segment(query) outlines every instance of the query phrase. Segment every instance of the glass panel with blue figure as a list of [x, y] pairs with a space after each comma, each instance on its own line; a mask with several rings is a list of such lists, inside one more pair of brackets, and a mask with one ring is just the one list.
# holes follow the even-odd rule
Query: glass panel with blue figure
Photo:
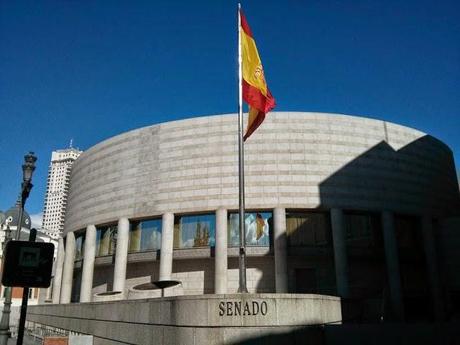
[[161, 219], [149, 219], [151, 220], [136, 221], [131, 223], [130, 229], [129, 244], [129, 252], [139, 252], [146, 251], [157, 250], [161, 249], [161, 237], [162, 223]]
[[201, 247], [215, 247], [215, 214], [201, 214], [199, 215], [188, 215], [178, 216], [175, 218], [174, 231], [174, 249]]
[[[270, 246], [270, 226], [272, 223], [272, 212], [259, 211], [261, 212], [245, 212], [245, 221], [246, 243], [247, 246]], [[235, 247], [239, 246], [239, 213], [229, 213], [228, 240], [228, 247]]]

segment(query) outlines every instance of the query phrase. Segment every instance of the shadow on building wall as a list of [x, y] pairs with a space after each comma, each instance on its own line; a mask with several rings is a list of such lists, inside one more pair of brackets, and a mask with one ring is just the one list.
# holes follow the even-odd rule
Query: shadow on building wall
[[336, 172], [320, 183], [320, 202], [323, 207], [336, 207], [354, 209], [377, 210], [387, 209], [419, 215], [423, 212], [430, 212], [437, 216], [459, 215], [460, 202], [453, 158], [451, 151], [442, 143], [433, 137], [426, 135], [397, 150], [384, 141], [379, 143], [342, 167]]
[[257, 337], [257, 336], [242, 341], [230, 343], [233, 345], [276, 345], [280, 344], [299, 345], [353, 345], [357, 344], [366, 345], [410, 344], [429, 345], [435, 344], [444, 345], [458, 344], [460, 337], [460, 331], [457, 325], [414, 324], [410, 325], [398, 324], [374, 325], [365, 324], [367, 325], [323, 325], [304, 327], [299, 328], [293, 331], [283, 332], [278, 332], [271, 334]]
[[[298, 222], [297, 232], [313, 234], [308, 239], [293, 231], [289, 232], [290, 213], [287, 209], [289, 286], [289, 292], [308, 293], [337, 294], [336, 288], [333, 250], [329, 209], [338, 208], [343, 212], [350, 294], [343, 302], [343, 319], [347, 322], [372, 322], [391, 321], [394, 315], [389, 302], [389, 290], [381, 221], [381, 211], [391, 211], [394, 217], [404, 306], [406, 310], [406, 320], [420, 322], [432, 320], [433, 314], [430, 299], [426, 260], [421, 232], [421, 217], [428, 214], [435, 221], [460, 214], [460, 198], [452, 153], [446, 145], [431, 136], [426, 135], [398, 149], [382, 141], [342, 166], [319, 184], [320, 204], [317, 209], [305, 211], [308, 217]], [[296, 217], [295, 211], [290, 215]], [[435, 224], [435, 232], [439, 231]]]

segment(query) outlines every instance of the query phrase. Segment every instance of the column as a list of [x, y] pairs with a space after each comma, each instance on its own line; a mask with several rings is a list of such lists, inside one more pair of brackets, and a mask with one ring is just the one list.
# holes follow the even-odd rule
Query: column
[[394, 217], [393, 213], [389, 211], [382, 211], [382, 226], [387, 272], [390, 294], [390, 300], [395, 319], [401, 321], [404, 319], [404, 311], [402, 295], [399, 261], [398, 248], [397, 242], [395, 234]]
[[118, 222], [117, 237], [115, 259], [114, 276], [113, 291], [120, 291], [124, 294], [125, 285], [126, 281], [127, 259], [128, 252], [129, 232], [129, 220], [126, 218], [120, 218]]
[[436, 321], [443, 321], [444, 317], [444, 309], [442, 295], [442, 288], [440, 282], [436, 249], [432, 218], [429, 216], [424, 216], [422, 219], [422, 231], [427, 270], [434, 313]]
[[65, 252], [64, 265], [62, 277], [62, 284], [60, 300], [60, 304], [70, 303], [71, 299], [72, 286], [75, 255], [75, 237], [73, 232], [68, 232], [66, 236], [66, 247]]
[[63, 268], [65, 255], [64, 245], [64, 241], [62, 237], [59, 237], [58, 241], [57, 256], [55, 264], [55, 272], [53, 280], [52, 303], [55, 304], [59, 304], [60, 300], [61, 287], [62, 279]]
[[173, 253], [174, 226], [174, 213], [164, 213], [162, 219], [162, 237], [161, 242], [160, 261], [160, 265], [159, 280], [171, 280], [172, 269]]
[[216, 212], [216, 233], [215, 256], [215, 294], [227, 294], [227, 272], [228, 266], [227, 247], [228, 249], [227, 240], [228, 236], [227, 227], [227, 210], [223, 208], [219, 208]]
[[[49, 288], [39, 288], [38, 293], [38, 304], [44, 304], [46, 300], [47, 293]], [[33, 288], [30, 289], [33, 291]]]
[[50, 303], [52, 300], [52, 286], [54, 286], [54, 279], [52, 279], [52, 283], [49, 288], [46, 289], [46, 291], [45, 302]]
[[81, 286], [80, 293], [80, 302], [91, 302], [92, 290], [94, 268], [96, 249], [96, 227], [93, 225], [89, 225], [86, 229], [85, 238], [83, 263], [82, 272]]
[[348, 274], [348, 261], [346, 243], [346, 238], [343, 209], [333, 208], [330, 211], [331, 217], [331, 221], [333, 244], [335, 267], [337, 291], [338, 295], [344, 298], [349, 297], [350, 293]]
[[276, 293], [287, 293], [288, 291], [287, 257], [287, 249], [286, 226], [286, 213], [284, 208], [277, 207], [273, 210], [274, 224], [274, 249], [275, 271], [275, 285]]

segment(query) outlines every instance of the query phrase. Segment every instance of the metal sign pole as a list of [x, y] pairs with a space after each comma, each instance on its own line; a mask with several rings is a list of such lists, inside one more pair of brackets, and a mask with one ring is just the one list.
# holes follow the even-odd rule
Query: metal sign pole
[[[23, 343], [24, 332], [26, 315], [27, 314], [27, 310], [29, 294], [29, 287], [24, 287], [23, 290], [22, 302], [21, 306], [19, 324], [18, 333], [17, 344], [15, 345], [22, 345]], [[35, 242], [36, 238], [37, 230], [34, 228], [30, 230], [29, 238], [29, 242]]]

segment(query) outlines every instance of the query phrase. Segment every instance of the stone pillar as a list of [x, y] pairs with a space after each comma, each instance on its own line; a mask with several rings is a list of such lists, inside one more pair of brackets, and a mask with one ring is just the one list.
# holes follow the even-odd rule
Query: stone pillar
[[435, 240], [432, 219], [429, 215], [422, 217], [422, 231], [427, 269], [428, 278], [433, 306], [434, 314], [436, 321], [443, 321], [444, 317], [444, 308], [442, 294], [442, 289], [439, 274]]
[[273, 240], [274, 246], [275, 274], [275, 285], [276, 293], [287, 293], [288, 291], [287, 257], [287, 249], [286, 226], [286, 213], [284, 208], [277, 207], [273, 210], [274, 224], [274, 242]]
[[53, 288], [52, 288], [54, 285], [54, 279], [52, 279], [52, 283], [49, 288], [46, 289], [45, 302], [50, 303], [52, 300], [52, 292]]
[[64, 241], [61, 236], [58, 240], [57, 256], [55, 264], [55, 274], [53, 280], [52, 303], [59, 304], [60, 300], [61, 287], [62, 279], [63, 268], [65, 255], [64, 245]]
[[71, 299], [72, 285], [73, 279], [73, 275], [75, 256], [75, 249], [76, 251], [75, 242], [75, 237], [73, 232], [68, 232], [66, 236], [66, 244], [64, 264], [62, 279], [62, 283], [60, 301], [61, 304], [70, 303]]
[[159, 280], [171, 280], [172, 271], [173, 251], [174, 229], [174, 213], [165, 213], [162, 217], [162, 235], [161, 242], [160, 261], [160, 265]]
[[[38, 304], [44, 304], [46, 300], [46, 296], [47, 298], [49, 288], [39, 288], [38, 293]], [[33, 288], [30, 289], [33, 291]]]
[[399, 262], [398, 247], [395, 233], [394, 216], [392, 212], [388, 211], [382, 211], [382, 226], [386, 263], [391, 305], [394, 316], [396, 320], [403, 321], [404, 319], [404, 311], [402, 293], [400, 271]]
[[82, 273], [81, 285], [80, 294], [80, 302], [91, 302], [93, 279], [94, 268], [96, 249], [96, 228], [93, 224], [86, 227], [83, 262]]
[[228, 248], [227, 241], [228, 237], [227, 226], [228, 221], [227, 218], [227, 210], [223, 208], [219, 208], [216, 212], [216, 233], [215, 256], [215, 294], [227, 294], [227, 271], [228, 267], [227, 246]]
[[345, 298], [349, 297], [350, 293], [348, 273], [348, 261], [346, 243], [346, 231], [344, 222], [343, 209], [332, 208], [330, 211], [331, 217], [331, 224], [333, 241], [334, 259], [335, 263], [336, 281], [338, 295]]
[[126, 281], [127, 259], [128, 252], [129, 232], [129, 220], [126, 218], [120, 218], [118, 222], [117, 237], [115, 259], [114, 276], [113, 291], [120, 291], [124, 294], [125, 285]]

